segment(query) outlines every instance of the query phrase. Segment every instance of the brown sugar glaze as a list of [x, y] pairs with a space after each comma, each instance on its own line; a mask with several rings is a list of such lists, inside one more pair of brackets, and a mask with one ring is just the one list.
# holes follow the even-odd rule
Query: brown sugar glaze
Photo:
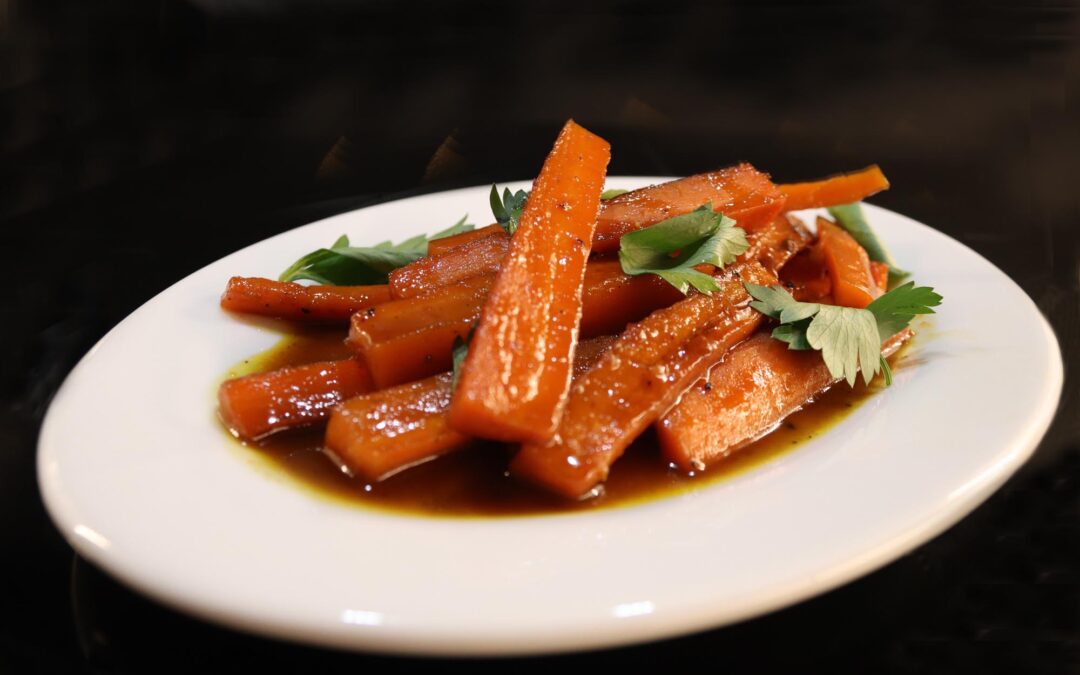
[[[506, 468], [513, 449], [508, 446], [484, 442], [398, 473], [376, 484], [352, 477], [322, 448], [323, 428], [283, 432], [256, 442], [242, 444], [308, 489], [327, 499], [394, 512], [439, 517], [490, 517], [536, 515], [548, 513], [586, 511], [646, 501], [685, 492], [744, 472], [779, 456], [832, 428], [880, 388], [879, 379], [870, 386], [835, 386], [805, 408], [788, 417], [776, 430], [738, 451], [717, 466], [693, 476], [670, 468], [660, 454], [654, 434], [650, 430], [635, 442], [614, 467], [599, 496], [578, 503], [553, 496], [507, 476]], [[342, 330], [309, 329], [287, 333], [277, 345], [240, 363], [225, 375], [231, 377], [322, 360], [348, 357], [351, 353], [342, 341]], [[906, 347], [889, 361], [903, 358]]]

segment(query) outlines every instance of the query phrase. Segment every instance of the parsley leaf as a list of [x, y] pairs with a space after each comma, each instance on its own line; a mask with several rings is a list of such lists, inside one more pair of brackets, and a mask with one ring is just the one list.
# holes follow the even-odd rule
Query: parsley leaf
[[[418, 235], [395, 245], [388, 240], [370, 247], [352, 247], [347, 236], [342, 235], [328, 248], [321, 248], [302, 257], [285, 270], [278, 278], [282, 281], [309, 280], [328, 285], [358, 285], [387, 283], [389, 273], [427, 254], [429, 237]], [[454, 225], [433, 235], [430, 239], [436, 239], [472, 230], [474, 226], [466, 223], [467, 214]]]
[[620, 241], [619, 257], [622, 269], [627, 275], [656, 274], [686, 294], [691, 286], [705, 294], [720, 290], [712, 276], [694, 269], [695, 265], [706, 264], [722, 267], [731, 262], [749, 247], [744, 231], [735, 225], [735, 221], [719, 213], [714, 212], [710, 202], [691, 212], [676, 216], [646, 228], [623, 235]]
[[878, 238], [866, 220], [861, 207], [861, 203], [855, 203], [830, 207], [828, 211], [840, 226], [850, 234], [867, 252], [870, 259], [888, 265], [889, 288], [891, 288], [910, 276], [910, 272], [900, 269]]
[[865, 309], [861, 309], [797, 301], [780, 286], [767, 287], [748, 283], [744, 286], [754, 299], [750, 306], [781, 323], [772, 331], [772, 337], [787, 343], [790, 349], [814, 349], [820, 351], [831, 375], [853, 386], [858, 373], [862, 373], [864, 382], [869, 383], [880, 370], [889, 386], [892, 381], [891, 371], [881, 353], [881, 346], [884, 341], [909, 325], [915, 315], [934, 313], [931, 308], [940, 304], [943, 298], [929, 287], [915, 287], [912, 281], [879, 297]]
[[605, 201], [609, 200], [626, 193], [630, 190], [614, 188], [603, 191], [600, 196], [600, 199]]
[[509, 189], [504, 189], [501, 199], [497, 187], [493, 183], [489, 198], [490, 207], [497, 222], [511, 235], [516, 231], [525, 205], [530, 192], [519, 190], [515, 193], [511, 193]]
[[452, 368], [451, 391], [455, 390], [459, 380], [463, 364], [468, 353], [468, 349], [476, 329], [476, 323], [470, 329], [465, 339], [463, 339], [459, 336], [455, 336], [452, 349]]

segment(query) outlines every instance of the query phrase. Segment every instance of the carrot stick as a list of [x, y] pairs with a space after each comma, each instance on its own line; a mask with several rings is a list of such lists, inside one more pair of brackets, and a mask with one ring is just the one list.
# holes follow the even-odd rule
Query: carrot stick
[[486, 302], [455, 390], [451, 410], [451, 425], [458, 431], [496, 440], [546, 439], [555, 431], [569, 385], [581, 314], [583, 279], [610, 154], [610, 144], [570, 121], [565, 125], [535, 182], [507, 255]]
[[[334, 411], [327, 426], [326, 445], [352, 470], [369, 480], [380, 480], [411, 466], [465, 446], [471, 438], [450, 428], [448, 423], [451, 392], [451, 374], [445, 373], [422, 380], [362, 395], [347, 401]], [[599, 338], [580, 342], [574, 362], [575, 376], [587, 370], [613, 342], [615, 338]]]
[[819, 241], [831, 282], [831, 289], [834, 301], [837, 305], [860, 308], [864, 308], [882, 293], [873, 277], [868, 255], [852, 236], [841, 228], [825, 218], [817, 218], [817, 224]]
[[444, 286], [485, 274], [491, 274], [499, 269], [508, 247], [509, 235], [499, 227], [498, 231], [450, 249], [437, 255], [428, 255], [394, 271], [389, 276], [389, 283], [392, 295], [396, 298], [414, 297]]
[[354, 315], [347, 341], [367, 365], [377, 388], [383, 388], [427, 377], [450, 369], [452, 348], [456, 337], [465, 338], [477, 320], [486, 297], [495, 277], [484, 275], [445, 287], [431, 294], [389, 302]]
[[624, 273], [618, 261], [595, 261], [588, 264], [584, 281], [580, 333], [583, 338], [622, 332], [628, 323], [642, 319], [654, 310], [671, 305], [685, 297], [675, 287], [655, 275], [628, 276]]
[[356, 286], [336, 286], [322, 285], [310, 286], [261, 278], [247, 277], [231, 277], [220, 302], [222, 308], [230, 311], [304, 322], [347, 322], [354, 312], [386, 302], [391, 298], [388, 285]]
[[828, 300], [831, 305], [831, 282], [820, 245], [815, 244], [792, 258], [781, 270], [779, 276], [784, 286], [788, 288], [796, 300], [804, 302], [824, 302]]
[[428, 242], [428, 255], [433, 256], [440, 255], [451, 249], [488, 236], [492, 234], [505, 231], [499, 224], [493, 224], [481, 228], [444, 237], [432, 240]]
[[863, 170], [834, 176], [818, 181], [778, 185], [779, 189], [787, 196], [786, 211], [833, 206], [858, 202], [878, 192], [888, 189], [889, 182], [876, 164]]
[[749, 248], [740, 256], [739, 261], [757, 260], [769, 271], [775, 274], [786, 265], [789, 260], [805, 248], [812, 240], [812, 235], [803, 225], [784, 216], [778, 216], [769, 223], [753, 233], [748, 234]]
[[344, 359], [284, 368], [265, 373], [250, 375], [225, 381], [219, 388], [219, 412], [225, 424], [237, 436], [246, 440], [254, 440], [285, 429], [316, 424], [326, 419], [333, 407], [342, 401], [370, 390], [371, 380], [366, 368], [357, 359]]
[[657, 223], [670, 217], [691, 211], [706, 203], [711, 203], [714, 209], [736, 220], [737, 224], [748, 232], [752, 232], [770, 222], [784, 206], [784, 196], [766, 175], [746, 163], [628, 192], [603, 203], [597, 222], [592, 249], [596, 254], [618, 250], [620, 238], [625, 234]]
[[[700, 471], [721, 461], [736, 451], [771, 431], [789, 415], [803, 407], [839, 380], [832, 377], [819, 353], [809, 350], [790, 350], [785, 343], [775, 340], [767, 333], [759, 333], [736, 347], [667, 414], [655, 424], [664, 458], [685, 471]], [[912, 333], [906, 329], [886, 341], [882, 351], [885, 356], [892, 355]]]
[[879, 291], [883, 292], [887, 289], [888, 285], [889, 270], [890, 268], [888, 264], [882, 262], [871, 260], [870, 264], [871, 274]]
[[719, 279], [721, 290], [710, 295], [694, 294], [672, 306], [655, 312], [627, 329], [593, 367], [574, 383], [553, 441], [525, 443], [511, 464], [511, 472], [569, 498], [586, 497], [595, 486], [607, 477], [611, 466], [630, 443], [649, 425], [673, 405], [681, 394], [723, 357], [727, 350], [753, 332], [761, 321], [761, 314], [748, 307], [749, 297], [743, 286], [744, 280], [768, 284], [773, 277], [757, 264], [750, 263], [725, 271]]

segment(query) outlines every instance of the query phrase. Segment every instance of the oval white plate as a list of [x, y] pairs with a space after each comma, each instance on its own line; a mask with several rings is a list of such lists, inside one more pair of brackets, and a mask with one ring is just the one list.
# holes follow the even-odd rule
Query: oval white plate
[[[141, 307], [102, 339], [74, 369], [53, 402], [39, 438], [39, 481], [50, 515], [78, 552], [128, 584], [167, 605], [244, 630], [335, 647], [422, 654], [499, 654], [532, 653], [618, 645], [718, 626], [794, 603], [871, 571], [934, 536], [972, 510], [1028, 458], [1053, 417], [1062, 385], [1061, 357], [1054, 335], [1027, 295], [981, 256], [937, 231], [884, 209], [869, 207], [868, 218], [920, 285], [934, 286], [946, 298], [931, 326], [914, 345], [918, 366], [899, 370], [894, 384], [823, 436], [747, 474], [672, 498], [591, 513], [496, 519], [431, 519], [352, 507], [317, 497], [255, 464], [223, 434], [214, 417], [214, 384], [237, 360], [271, 346], [279, 336], [223, 314], [216, 304], [229, 275], [274, 276], [300, 255], [347, 233], [356, 244], [437, 231], [469, 211], [478, 222], [487, 214], [487, 188], [477, 187], [382, 204], [307, 225], [239, 251], [185, 278]], [[663, 178], [617, 178], [608, 187], [637, 187]]]

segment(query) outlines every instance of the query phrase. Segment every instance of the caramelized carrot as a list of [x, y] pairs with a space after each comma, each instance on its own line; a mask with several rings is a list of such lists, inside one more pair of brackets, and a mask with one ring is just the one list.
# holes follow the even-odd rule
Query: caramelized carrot
[[[831, 376], [820, 354], [810, 350], [790, 350], [785, 343], [775, 340], [767, 333], [759, 333], [736, 347], [702, 380], [683, 396], [682, 400], [655, 425], [665, 459], [686, 471], [699, 471], [713, 465], [772, 430], [788, 416], [801, 408], [838, 381]], [[892, 354], [912, 334], [908, 328], [888, 340], [883, 347], [884, 356]]]
[[389, 302], [354, 315], [347, 341], [367, 365], [377, 388], [383, 388], [423, 378], [450, 369], [454, 338], [465, 338], [475, 323], [494, 279], [493, 275], [484, 275], [442, 288], [431, 294]]
[[230, 311], [297, 321], [324, 322], [347, 322], [354, 312], [386, 302], [391, 298], [388, 285], [354, 286], [304, 285], [267, 279], [237, 276], [230, 279], [220, 302], [222, 308]]
[[580, 331], [581, 337], [620, 333], [630, 322], [640, 320], [656, 309], [670, 305], [683, 298], [683, 294], [670, 284], [655, 275], [628, 276], [624, 273], [618, 260], [590, 262], [587, 267], [584, 282]]
[[[451, 392], [451, 374], [445, 373], [418, 382], [414, 382], [356, 397], [339, 406], [331, 415], [326, 434], [326, 445], [351, 469], [369, 480], [380, 480], [406, 468], [462, 447], [469, 441], [469, 437], [450, 428], [448, 424]], [[580, 342], [574, 361], [574, 376], [587, 370], [613, 342], [615, 338], [599, 338]]]
[[779, 189], [787, 196], [787, 202], [784, 209], [789, 211], [803, 209], [833, 206], [857, 202], [878, 192], [888, 189], [889, 182], [876, 164], [863, 170], [834, 176], [818, 181], [779, 185]]
[[581, 314], [583, 279], [610, 154], [610, 144], [570, 121], [565, 125], [539, 173], [502, 266], [487, 299], [460, 376], [451, 407], [451, 426], [461, 432], [498, 440], [546, 439], [555, 431], [569, 385]]
[[499, 224], [494, 224], [484, 227], [429, 241], [428, 246], [428, 256], [440, 255], [451, 249], [490, 235], [499, 232], [506, 232]]
[[888, 285], [889, 265], [885, 263], [871, 260], [870, 265], [871, 275], [876, 285], [881, 292], [887, 291]]
[[389, 276], [389, 285], [394, 298], [414, 297], [438, 288], [481, 275], [494, 273], [499, 269], [508, 247], [509, 235], [499, 227], [498, 231], [450, 249], [437, 255], [429, 255], [393, 271]]
[[740, 261], [756, 260], [774, 274], [786, 265], [789, 260], [805, 248], [812, 240], [812, 234], [799, 222], [784, 216], [777, 216], [771, 222], [747, 236], [750, 247], [739, 257]]
[[831, 291], [835, 304], [849, 307], [864, 308], [877, 297], [882, 294], [872, 275], [868, 254], [847, 232], [827, 219], [818, 218], [817, 223], [819, 241], [831, 282]]
[[752, 232], [769, 223], [784, 206], [785, 197], [767, 175], [746, 163], [628, 192], [603, 203], [597, 222], [592, 249], [598, 253], [614, 251], [619, 248], [619, 240], [625, 234], [657, 223], [673, 216], [689, 212], [706, 203], [711, 203], [714, 209], [736, 220], [739, 226], [748, 232]]
[[253, 440], [284, 429], [315, 424], [325, 420], [334, 406], [342, 401], [370, 390], [371, 380], [366, 368], [355, 358], [333, 361], [325, 361], [236, 378], [224, 382], [219, 389], [219, 412], [224, 422], [235, 435], [246, 440]]
[[761, 321], [761, 315], [748, 307], [749, 297], [743, 286], [744, 281], [767, 284], [774, 278], [755, 262], [726, 270], [718, 280], [722, 289], [710, 295], [694, 294], [670, 307], [655, 312], [626, 330], [594, 366], [574, 383], [553, 441], [525, 443], [511, 464], [511, 472], [569, 498], [585, 497], [595, 486], [606, 478], [611, 466], [635, 438], [670, 407], [677, 399], [732, 347], [754, 331]]
[[795, 299], [804, 302], [824, 302], [828, 297], [831, 305], [831, 282], [820, 245], [814, 245], [795, 256], [783, 268], [780, 272], [780, 280], [791, 292]]

